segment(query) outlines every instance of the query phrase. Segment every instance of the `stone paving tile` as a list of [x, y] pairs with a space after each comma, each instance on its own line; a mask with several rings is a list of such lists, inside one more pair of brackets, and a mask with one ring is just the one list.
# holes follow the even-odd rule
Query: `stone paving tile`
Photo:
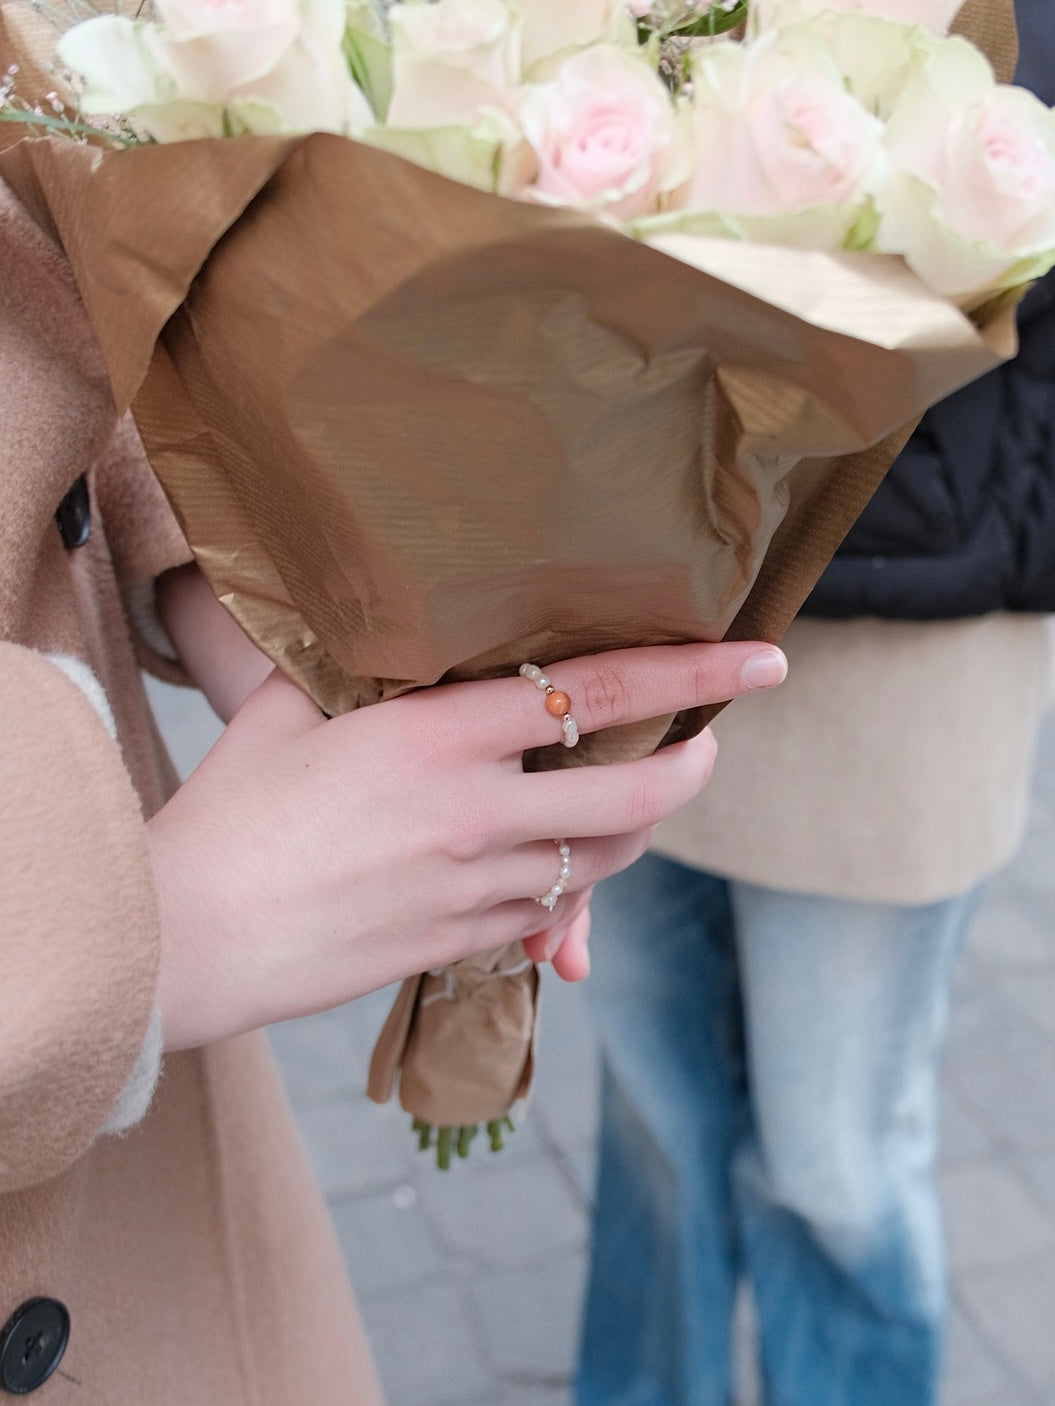
[[1050, 912], [1050, 900], [1038, 901], [1015, 892], [995, 896], [983, 912], [982, 919], [975, 924], [967, 942], [967, 953], [977, 962], [1004, 967], [1010, 965], [1047, 965], [1052, 959], [1052, 947], [1048, 924], [1042, 921], [1045, 912]]
[[584, 1253], [555, 1257], [535, 1267], [481, 1273], [473, 1277], [471, 1288], [496, 1371], [508, 1381], [512, 1376], [525, 1385], [559, 1386], [567, 1382], [573, 1372], [577, 1350], [579, 1309], [586, 1266]]
[[1018, 1154], [1055, 1150], [1055, 1080], [1052, 1076], [1053, 1054], [1051, 1042], [1038, 1035], [1028, 1038], [1021, 1030], [1010, 1039], [1006, 1048], [994, 1048], [978, 1054], [963, 1055], [948, 1067], [947, 1077], [966, 1106]]
[[192, 689], [167, 685], [148, 675], [144, 675], [146, 691], [152, 707], [157, 717], [171, 758], [180, 776], [187, 777], [223, 731], [223, 726], [202, 695]]
[[586, 1230], [581, 1207], [574, 1201], [563, 1178], [548, 1159], [538, 1155], [495, 1169], [488, 1168], [472, 1178], [427, 1177], [421, 1181], [422, 1196], [433, 1217], [449, 1253], [467, 1258], [479, 1266], [515, 1268], [585, 1248]]
[[1055, 1302], [1055, 1260], [1050, 1255], [1027, 1261], [1019, 1260], [1011, 1264], [962, 1276], [957, 1283], [957, 1294], [979, 1334], [1011, 1369], [1019, 1374], [1033, 1391], [1055, 1391], [1055, 1332], [1053, 1328], [1053, 1306]]
[[412, 1166], [411, 1153], [413, 1145], [406, 1115], [393, 1105], [378, 1107], [361, 1096], [297, 1110], [297, 1119], [312, 1163], [325, 1195], [330, 1199], [343, 1198], [406, 1180]]
[[360, 1300], [412, 1290], [421, 1283], [447, 1278], [450, 1261], [414, 1185], [403, 1183], [391, 1190], [331, 1203], [331, 1212], [344, 1257]]
[[571, 1184], [575, 1196], [582, 1207], [588, 1211], [592, 1206], [595, 1190], [597, 1155], [597, 1148], [592, 1145], [560, 1149], [559, 1154], [561, 1168]]
[[991, 971], [987, 969], [969, 984], [965, 984], [957, 995], [947, 1037], [946, 1068], [954, 1071], [963, 1057], [977, 1055], [985, 1059], [992, 1050], [1006, 1051], [1022, 1040], [1022, 1016], [1008, 999], [1001, 997]]
[[1022, 1386], [990, 1350], [954, 1303], [950, 1315], [945, 1371], [940, 1402], [940, 1406], [985, 1406], [989, 1402], [1007, 1395]]
[[483, 1363], [478, 1331], [472, 1308], [461, 1286], [453, 1280], [423, 1284], [410, 1291], [363, 1301], [361, 1311], [386, 1396], [386, 1406], [494, 1406], [496, 1388], [493, 1372]]
[[1051, 1213], [1055, 1216], [1055, 1154], [1042, 1154], [1037, 1156], [1029, 1156], [1019, 1159], [1019, 1168], [1026, 1182], [1043, 1200]]
[[[1000, 994], [1009, 1001], [1042, 1031], [1051, 1038], [1055, 1038], [1055, 968], [1007, 977], [1000, 982]], [[1055, 903], [1053, 903], [1053, 927], [1055, 927]]]
[[942, 1090], [941, 1137], [940, 1155], [942, 1166], [949, 1167], [964, 1161], [980, 1161], [995, 1153], [996, 1144], [982, 1120], [964, 1106], [962, 1099], [947, 1080]]
[[734, 1310], [733, 1337], [733, 1372], [737, 1406], [762, 1406], [762, 1391], [758, 1357], [757, 1326], [753, 1296], [745, 1285], [738, 1294]]
[[526, 1387], [518, 1384], [512, 1391], [495, 1398], [488, 1406], [573, 1406], [572, 1389], [562, 1385], [550, 1389]]
[[365, 1077], [362, 1057], [350, 1038], [348, 1023], [343, 1008], [304, 1019], [289, 1021], [271, 1027], [268, 1032], [271, 1048], [281, 1068], [288, 1095], [299, 1112], [344, 1097], [353, 1098], [361, 1094]]
[[1008, 1263], [1055, 1250], [1055, 1219], [1040, 1197], [1027, 1185], [1015, 1167], [991, 1161], [950, 1168], [942, 1173], [941, 1182], [947, 1226], [949, 1263], [953, 1272]]

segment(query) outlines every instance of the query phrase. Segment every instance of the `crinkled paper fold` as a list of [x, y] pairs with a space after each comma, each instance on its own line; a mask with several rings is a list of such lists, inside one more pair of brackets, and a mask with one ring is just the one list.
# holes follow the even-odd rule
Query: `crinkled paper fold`
[[[393, 696], [411, 686], [511, 672], [519, 665], [634, 644], [780, 636], [924, 409], [1014, 351], [1013, 314], [1007, 300], [973, 323], [923, 288], [896, 258], [807, 253], [680, 236], [649, 248], [583, 215], [507, 201], [448, 181], [389, 154], [333, 135], [207, 141], [116, 150], [47, 138], [12, 143], [9, 129], [0, 174], [65, 248], [106, 360], [118, 407], [131, 406], [150, 458], [212, 587], [254, 640], [331, 715]], [[383, 1093], [410, 1039], [403, 1091], [418, 1089], [413, 1111], [429, 1121], [468, 1121], [522, 1090], [529, 1057], [535, 972], [505, 978], [530, 994], [519, 1003], [473, 964], [462, 985], [476, 1012], [459, 1043], [413, 1035], [413, 1019], [375, 1065], [374, 1089]], [[531, 759], [529, 765], [568, 764], [640, 753], [660, 743], [671, 719]], [[969, 0], [963, 28], [1012, 54], [1014, 29], [1006, 0]], [[487, 1028], [520, 1053], [495, 1081]], [[422, 1006], [416, 981], [402, 1007]], [[703, 721], [679, 719], [681, 734]]]

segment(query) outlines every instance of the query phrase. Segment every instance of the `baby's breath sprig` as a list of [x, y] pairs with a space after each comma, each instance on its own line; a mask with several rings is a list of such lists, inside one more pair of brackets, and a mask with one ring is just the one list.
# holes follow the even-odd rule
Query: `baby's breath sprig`
[[[71, 109], [56, 90], [48, 92], [39, 102], [31, 103], [17, 92], [19, 65], [15, 62], [0, 76], [0, 121], [20, 123], [34, 136], [56, 135], [79, 141], [101, 138], [118, 145], [127, 146], [139, 144], [144, 140], [124, 117], [85, 120], [76, 106]], [[74, 85], [74, 76], [67, 71], [55, 75], [67, 91]], [[47, 66], [54, 72], [53, 65]]]
[[672, 94], [688, 96], [690, 88], [691, 51], [694, 47], [734, 30], [743, 25], [747, 17], [749, 0], [653, 0], [650, 8], [637, 17], [638, 41], [643, 45], [654, 44], [659, 75]]

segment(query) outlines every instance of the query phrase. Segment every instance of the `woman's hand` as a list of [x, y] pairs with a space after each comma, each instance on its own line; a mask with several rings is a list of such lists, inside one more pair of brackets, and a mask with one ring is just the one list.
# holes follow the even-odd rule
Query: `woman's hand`
[[251, 641], [236, 621], [218, 601], [204, 576], [196, 565], [189, 564], [163, 573], [156, 582], [155, 597], [159, 618], [175, 649], [185, 671], [203, 693], [220, 719], [228, 723], [242, 704], [272, 671], [273, 664]]
[[[161, 1007], [167, 1047], [187, 1047], [340, 1004], [417, 971], [446, 964], [469, 953], [545, 933], [551, 945], [565, 934], [564, 974], [574, 975], [585, 959], [585, 899], [591, 885], [631, 863], [645, 850], [654, 824], [696, 795], [709, 777], [716, 747], [709, 732], [635, 762], [524, 774], [522, 752], [558, 740], [559, 727], [534, 687], [519, 677], [425, 689], [330, 721], [279, 673], [273, 673], [242, 707], [208, 757], [149, 825], [162, 923]], [[729, 698], [783, 678], [784, 656], [773, 646], [737, 643], [629, 650], [553, 665], [547, 672], [571, 697], [581, 731], [588, 732]], [[572, 875], [551, 916], [534, 898], [550, 889], [560, 865], [553, 838], [570, 843]]]

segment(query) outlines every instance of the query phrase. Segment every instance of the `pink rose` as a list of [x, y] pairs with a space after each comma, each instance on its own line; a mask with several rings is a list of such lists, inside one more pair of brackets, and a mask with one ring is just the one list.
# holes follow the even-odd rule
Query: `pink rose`
[[646, 60], [615, 47], [601, 46], [583, 51], [562, 63], [553, 81], [525, 89], [521, 104], [523, 130], [537, 157], [538, 173], [529, 194], [550, 202], [603, 210], [620, 218], [630, 218], [653, 208], [660, 194], [684, 178], [685, 134], [680, 131], [671, 97]]
[[778, 33], [753, 42], [716, 44], [699, 52], [693, 70], [695, 166], [676, 203], [681, 211], [713, 212], [754, 239], [767, 239], [767, 225], [745, 225], [749, 220], [773, 221], [772, 240], [810, 247], [839, 247], [868, 202], [881, 152], [882, 124], [850, 94], [822, 45], [810, 53], [800, 39], [790, 52], [782, 48]]
[[886, 138], [891, 174], [877, 201], [880, 215], [877, 247], [900, 254], [930, 287], [971, 307], [993, 292], [1038, 277], [1055, 263], [1055, 114], [1026, 90], [995, 83], [987, 66], [961, 42], [949, 40], [936, 49], [929, 64], [908, 89], [889, 120]]

